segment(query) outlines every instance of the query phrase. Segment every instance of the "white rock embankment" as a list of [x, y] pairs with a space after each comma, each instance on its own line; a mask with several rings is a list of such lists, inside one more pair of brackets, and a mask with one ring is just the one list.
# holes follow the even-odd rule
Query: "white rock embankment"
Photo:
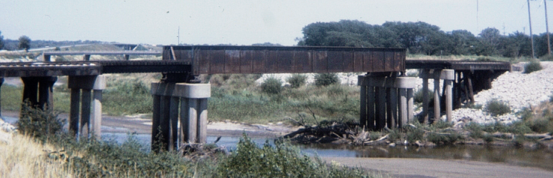
[[[475, 105], [481, 105], [485, 108], [487, 102], [494, 99], [504, 102], [510, 106], [512, 112], [501, 116], [493, 117], [489, 114], [479, 109], [474, 109], [466, 108], [458, 109], [453, 112], [453, 120], [455, 121], [468, 120], [480, 123], [489, 123], [497, 121], [505, 123], [509, 123], [520, 119], [520, 116], [517, 116], [516, 113], [527, 107], [539, 105], [541, 102], [548, 101], [553, 94], [553, 62], [541, 62], [543, 69], [529, 74], [525, 74], [519, 71], [507, 72], [496, 79], [492, 82], [492, 88], [487, 90], [482, 91], [475, 95]], [[523, 63], [518, 65], [525, 65]]]
[[3, 143], [8, 143], [11, 141], [12, 135], [12, 134], [16, 132], [16, 128], [12, 125], [11, 124], [6, 122], [1, 118], [0, 119], [0, 143], [5, 142]]

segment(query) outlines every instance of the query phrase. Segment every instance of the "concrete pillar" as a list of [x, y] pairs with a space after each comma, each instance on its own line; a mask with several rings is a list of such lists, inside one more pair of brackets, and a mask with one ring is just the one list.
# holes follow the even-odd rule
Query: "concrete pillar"
[[124, 55], [125, 60], [127, 60], [128, 61], [130, 56], [127, 54]]
[[196, 110], [197, 100], [195, 99], [181, 98], [181, 127], [183, 135], [183, 140], [181, 140], [181, 143], [186, 144], [196, 143], [197, 127], [197, 120], [195, 119], [190, 119], [196, 117]]
[[21, 77], [21, 79], [24, 85], [23, 97], [22, 102], [27, 104], [31, 106], [32, 107], [36, 106], [38, 102], [37, 101], [38, 78], [36, 77]]
[[79, 130], [79, 123], [80, 103], [80, 89], [76, 88], [71, 88], [70, 101], [70, 106], [69, 125], [69, 131], [73, 134], [77, 135]]
[[202, 98], [197, 101], [199, 101], [198, 106], [199, 104], [198, 111], [199, 111], [198, 126], [197, 125], [198, 130], [197, 139], [199, 143], [206, 143], [207, 139], [207, 130], [208, 116], [208, 112], [207, 108], [208, 106], [208, 102], [207, 98]]
[[433, 72], [434, 80], [434, 120], [433, 122], [437, 121], [440, 117], [441, 116], [440, 101], [440, 93], [439, 95], [440, 86], [439, 84], [440, 80], [441, 70], [436, 70], [436, 68]]
[[153, 106], [152, 125], [151, 145], [151, 151], [156, 151], [161, 150], [160, 144], [158, 139], [161, 135], [160, 136], [161, 130], [160, 126], [161, 110], [161, 98], [162, 96], [157, 95], [153, 95]]
[[[68, 87], [71, 91], [71, 102], [69, 126], [70, 131], [77, 135], [88, 137], [93, 134], [100, 139], [101, 133], [101, 115], [102, 109], [101, 105], [102, 91], [105, 87], [105, 80], [103, 76], [69, 76], [68, 81]], [[92, 105], [94, 107], [91, 113]]]
[[451, 122], [452, 118], [453, 103], [452, 98], [453, 92], [452, 83], [455, 78], [455, 71], [451, 69], [446, 69], [442, 71], [442, 77], [440, 78], [444, 79], [445, 84], [444, 86], [445, 90], [444, 94], [446, 99], [445, 103], [446, 107], [446, 112], [447, 122]]
[[422, 86], [423, 98], [423, 106], [422, 115], [423, 123], [429, 123], [428, 119], [429, 101], [428, 91], [429, 91], [428, 79], [429, 75], [429, 70], [427, 69], [423, 69], [421, 75], [422, 81], [423, 88]]
[[391, 88], [387, 88], [387, 102], [388, 104], [386, 110], [387, 108], [387, 127], [391, 129], [396, 128], [397, 128], [397, 121], [398, 113], [397, 115], [398, 100], [397, 96], [398, 92], [397, 88], [393, 87], [389, 87]]
[[377, 98], [376, 113], [376, 129], [379, 130], [384, 128], [386, 123], [386, 88], [384, 87], [376, 87], [376, 91], [377, 95], [376, 100]]
[[376, 102], [376, 95], [375, 88], [377, 87], [371, 86], [367, 86], [367, 91], [368, 89], [367, 96], [367, 111], [368, 109], [367, 116], [367, 128], [371, 130], [374, 130], [375, 128], [375, 118], [376, 114], [375, 110]]
[[90, 133], [94, 135], [96, 139], [101, 139], [101, 134], [102, 112], [102, 92], [105, 88], [106, 86], [105, 81], [105, 77], [100, 75], [101, 76], [97, 76], [95, 82], [93, 86], [93, 100], [91, 117], [90, 124]]
[[[207, 136], [207, 100], [210, 96], [211, 87], [210, 84], [167, 83], [152, 83], [151, 88], [151, 93], [154, 97], [154, 123], [153, 127], [160, 127], [161, 129], [157, 132], [152, 132], [167, 138], [165, 139], [152, 136], [152, 144], [157, 143], [165, 143], [173, 146], [162, 148], [168, 150], [171, 150], [179, 136], [181, 144], [205, 143]], [[177, 131], [178, 108], [179, 98], [180, 100], [180, 104], [181, 132]], [[153, 151], [160, 150], [156, 147], [152, 146]], [[155, 108], [156, 102], [158, 102], [160, 106]], [[170, 116], [166, 120], [164, 119], [165, 115]], [[159, 125], [155, 120], [159, 118]], [[176, 133], [182, 133], [181, 136]], [[165, 99], [170, 102], [164, 101]]]
[[39, 87], [39, 91], [38, 107], [42, 109], [43, 110], [52, 109], [53, 107], [53, 86], [55, 82], [57, 79], [57, 77], [40, 77], [38, 81]]
[[85, 61], [89, 61], [90, 59], [90, 55], [89, 54], [85, 54], [83, 57], [84, 62]]
[[1, 87], [4, 81], [4, 78], [2, 77], [0, 77], [0, 117], [2, 117], [1, 110], [2, 110], [1, 103], [2, 99], [1, 101]]
[[404, 126], [413, 119], [413, 88], [415, 87], [416, 83], [416, 82], [415, 78], [411, 77], [397, 77], [394, 82], [394, 86], [398, 88], [399, 92], [399, 115], [397, 123], [400, 128]]
[[101, 139], [101, 132], [102, 112], [102, 90], [95, 90], [97, 89], [93, 90], [93, 106], [92, 104], [93, 109], [91, 119], [91, 128], [90, 133], [92, 133], [97, 139]]
[[[360, 86], [360, 118], [359, 122], [361, 127], [365, 128], [367, 125], [367, 99], [366, 90], [367, 86], [363, 84], [361, 85]], [[361, 79], [361, 77], [358, 78]]]
[[89, 137], [90, 126], [91, 102], [91, 90], [89, 89], [82, 89], [81, 100], [81, 111], [80, 130], [80, 136]]
[[178, 113], [179, 107], [179, 97], [170, 97], [170, 109], [169, 113], [170, 123], [170, 137], [171, 139], [169, 141], [169, 151], [176, 150], [177, 146], [178, 136], [178, 127], [179, 111]]

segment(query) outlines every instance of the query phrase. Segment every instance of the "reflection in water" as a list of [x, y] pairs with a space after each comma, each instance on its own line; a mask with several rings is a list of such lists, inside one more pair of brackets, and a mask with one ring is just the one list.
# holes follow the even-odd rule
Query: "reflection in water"
[[[477, 161], [490, 162], [498, 162], [521, 166], [539, 167], [544, 169], [553, 170], [553, 150], [541, 149], [532, 149], [501, 147], [473, 146], [446, 146], [431, 148], [405, 147], [403, 146], [390, 147], [384, 146], [360, 146], [356, 147], [348, 145], [318, 144], [311, 144], [307, 145], [297, 145], [306, 155], [316, 155], [324, 157], [363, 157], [386, 158], [422, 158]], [[229, 150], [234, 150], [241, 137], [222, 137], [217, 144], [223, 146]], [[101, 137], [105, 140], [113, 140], [122, 143], [128, 138], [129, 134], [121, 133], [103, 133]], [[149, 134], [134, 134], [134, 136], [140, 144], [149, 150], [151, 137]], [[272, 138], [250, 138], [261, 147], [268, 139], [272, 145]], [[5, 121], [12, 124], [16, 122], [16, 118], [3, 117]], [[207, 142], [212, 144], [216, 137], [207, 137]]]
[[[430, 148], [409, 147], [401, 146], [392, 147], [382, 146], [371, 146], [357, 147], [346, 145], [318, 144], [312, 144], [310, 145], [301, 145], [300, 147], [304, 150], [316, 150], [322, 156], [360, 157], [391, 158], [420, 158], [443, 159], [465, 160], [489, 162], [499, 162], [521, 166], [527, 166], [544, 168], [549, 170], [553, 170], [553, 150], [541, 149], [531, 149], [519, 148], [501, 147], [479, 146], [467, 146], [463, 145], [453, 146], [445, 146]], [[335, 154], [329, 155], [325, 155], [320, 153], [319, 150], [337, 150], [337, 152], [346, 154], [340, 155]], [[354, 152], [354, 154], [348, 153], [350, 152]]]
[[[307, 145], [297, 145], [306, 155], [317, 155], [323, 157], [362, 157], [385, 158], [423, 158], [438, 159], [461, 160], [481, 161], [486, 162], [498, 162], [521, 166], [527, 166], [544, 168], [549, 170], [553, 170], [553, 150], [541, 149], [532, 149], [501, 147], [473, 146], [446, 146], [430, 148], [409, 147], [401, 146], [392, 147], [382, 146], [358, 146], [344, 145], [322, 144], [311, 144]], [[241, 137], [222, 137], [217, 144], [223, 146], [229, 150], [234, 150]], [[104, 139], [112, 139], [120, 143], [124, 142], [129, 135], [118, 133], [106, 133], [102, 135]], [[148, 149], [152, 137], [148, 134], [136, 134], [135, 138]], [[273, 144], [272, 139], [268, 138], [254, 138], [252, 140], [256, 143], [261, 146], [268, 140], [270, 144]], [[207, 137], [207, 143], [212, 143], [217, 137]]]

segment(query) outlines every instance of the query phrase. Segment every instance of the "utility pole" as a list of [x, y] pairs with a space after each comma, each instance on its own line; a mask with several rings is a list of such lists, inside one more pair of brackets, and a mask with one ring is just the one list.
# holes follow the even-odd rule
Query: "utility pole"
[[532, 58], [535, 58], [534, 49], [533, 36], [532, 31], [531, 18], [530, 11], [530, 7], [529, 0], [527, 0], [528, 8], [529, 21], [530, 33], [531, 42], [532, 54]]
[[545, 13], [546, 27], [547, 42], [548, 48], [548, 53], [551, 57], [551, 43], [550, 39], [548, 26], [548, 22], [547, 7], [546, 0], [544, 0]]

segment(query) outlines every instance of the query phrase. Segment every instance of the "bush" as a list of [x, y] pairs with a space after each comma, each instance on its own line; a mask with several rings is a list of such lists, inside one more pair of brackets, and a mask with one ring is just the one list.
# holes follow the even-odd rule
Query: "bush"
[[493, 116], [497, 116], [509, 113], [511, 112], [511, 109], [509, 105], [504, 102], [494, 99], [489, 101], [486, 104], [485, 111], [489, 113]]
[[40, 110], [42, 109], [32, 107], [26, 104], [24, 104], [21, 111], [22, 115], [16, 124], [20, 133], [26, 135], [42, 140], [46, 140], [50, 136], [59, 133], [63, 130], [63, 126], [66, 120], [59, 119], [55, 113], [50, 110], [46, 111]]
[[298, 88], [306, 84], [307, 76], [299, 74], [293, 74], [291, 77], [287, 78], [287, 82], [290, 83], [292, 89], [293, 88]]
[[[415, 91], [413, 98], [414, 96], [414, 102], [417, 103], [423, 103], [423, 89], [421, 89], [416, 92]], [[428, 97], [429, 97], [428, 101], [432, 101], [434, 96], [432, 91], [428, 90], [427, 89]]]
[[429, 133], [427, 137], [428, 141], [429, 141], [438, 145], [450, 145], [454, 143], [458, 140], [462, 138], [458, 133], [449, 133], [443, 134], [431, 132], [432, 133]]
[[328, 165], [319, 160], [313, 159], [300, 153], [298, 149], [286, 143], [275, 143], [274, 147], [267, 142], [260, 148], [252, 141], [248, 137], [244, 136], [237, 145], [237, 149], [226, 159], [221, 162], [216, 169], [216, 175], [212, 177], [361, 177], [368, 176], [358, 169], [351, 169], [346, 167], [334, 166]]
[[280, 80], [273, 77], [270, 77], [264, 81], [261, 85], [261, 88], [262, 92], [269, 94], [278, 94], [281, 92], [282, 88], [282, 83]]
[[541, 70], [542, 68], [542, 67], [539, 60], [535, 60], [525, 65], [524, 73], [528, 74], [529, 73]]
[[332, 73], [321, 73], [315, 75], [315, 85], [320, 87], [321, 86], [326, 86], [338, 83], [340, 83], [340, 80], [336, 74]]

